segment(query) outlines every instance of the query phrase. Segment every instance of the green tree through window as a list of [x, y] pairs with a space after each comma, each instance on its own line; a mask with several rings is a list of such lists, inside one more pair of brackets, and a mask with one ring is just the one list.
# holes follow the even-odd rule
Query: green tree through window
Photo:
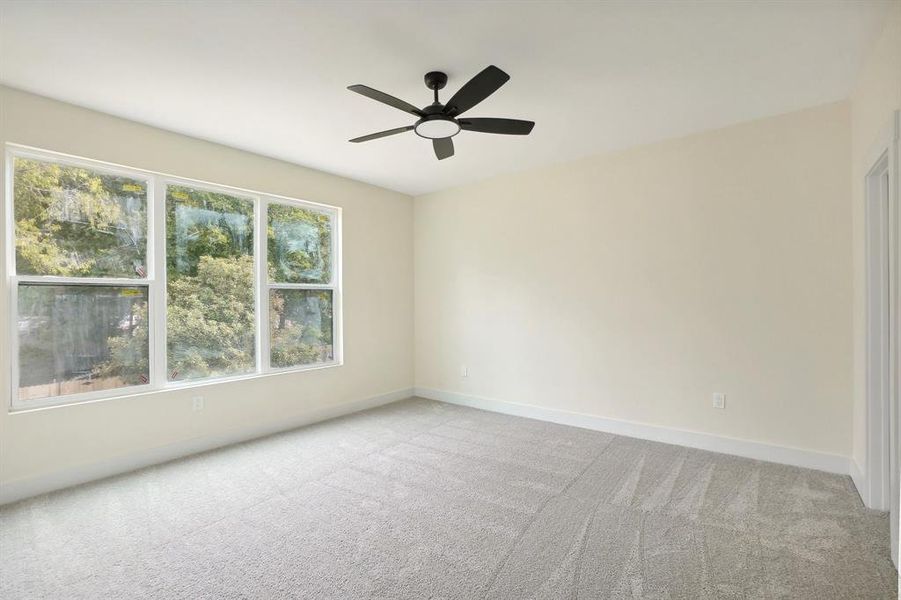
[[[13, 171], [19, 362], [19, 401], [132, 386], [245, 374], [257, 372], [256, 331], [268, 337], [269, 354], [260, 363], [278, 369], [335, 361], [334, 314], [337, 293], [334, 258], [334, 216], [329, 211], [269, 198], [253, 198], [181, 184], [155, 183], [164, 189], [165, 236], [151, 241], [150, 246], [165, 243], [165, 265], [157, 265], [153, 280], [148, 279], [148, 189], [151, 176], [127, 175], [16, 155]], [[166, 349], [154, 351], [160, 360], [165, 353], [166, 378], [150, 383], [151, 318], [156, 286], [165, 272]], [[255, 230], [266, 236], [267, 266], [261, 274], [255, 272]], [[263, 310], [268, 312], [268, 323], [257, 323], [257, 285]], [[255, 224], [256, 202], [263, 203], [264, 222]]]
[[18, 274], [72, 276], [142, 278], [146, 257], [146, 186], [144, 182], [70, 166], [19, 158], [15, 162], [14, 189], [14, 212], [16, 227], [16, 269]]
[[17, 289], [17, 329], [19, 353], [19, 400], [27, 400], [149, 383], [147, 286], [81, 285], [81, 278], [126, 278], [139, 283], [146, 275], [147, 186], [144, 181], [78, 167], [18, 157], [14, 164], [15, 261], [17, 275], [69, 278], [55, 286], [38, 282], [20, 284]]
[[[315, 288], [332, 282], [332, 224], [329, 215], [296, 206], [271, 202], [268, 207], [268, 278], [270, 283], [269, 302], [270, 363], [272, 367], [282, 368], [333, 361], [333, 290]], [[296, 286], [311, 285], [315, 287], [302, 289]], [[279, 287], [287, 284], [295, 287]]]
[[167, 360], [170, 381], [249, 373], [255, 371], [255, 312], [253, 270], [253, 202], [248, 199], [180, 186], [168, 186], [167, 191]]

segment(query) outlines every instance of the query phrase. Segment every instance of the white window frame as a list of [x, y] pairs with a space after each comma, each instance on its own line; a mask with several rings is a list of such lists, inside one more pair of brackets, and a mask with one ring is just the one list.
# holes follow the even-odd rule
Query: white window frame
[[[8, 143], [5, 149], [6, 184], [5, 188], [7, 284], [9, 288], [10, 412], [16, 412], [130, 396], [339, 366], [343, 365], [343, 342], [341, 208], [319, 203], [140, 169], [16, 144]], [[255, 322], [255, 369], [253, 373], [168, 382], [166, 331], [166, 189], [170, 184], [237, 196], [253, 202]], [[147, 186], [146, 277], [142, 279], [20, 275], [16, 273], [14, 198], [14, 162], [17, 157], [78, 167], [144, 181]], [[112, 389], [64, 395], [29, 401], [20, 401], [18, 397], [19, 362], [18, 347], [18, 286], [22, 283], [126, 286], [148, 287], [148, 321], [149, 383]], [[333, 360], [284, 368], [271, 368], [269, 352], [269, 294], [271, 289], [327, 289], [332, 291]], [[295, 284], [268, 282], [268, 206], [272, 203], [285, 204], [328, 215], [331, 221], [331, 281], [327, 284]]]
[[[262, 345], [260, 352], [263, 362], [263, 371], [275, 373], [288, 372], [312, 366], [329, 365], [340, 361], [341, 332], [339, 315], [341, 311], [340, 260], [339, 254], [341, 245], [339, 241], [341, 228], [336, 226], [333, 217], [331, 232], [331, 280], [325, 284], [275, 282], [268, 279], [268, 238], [261, 238], [256, 242], [260, 245], [256, 252], [258, 269], [262, 271], [260, 291], [257, 297], [257, 308], [261, 323], [266, 330], [265, 335], [261, 336]], [[271, 291], [282, 289], [315, 290], [332, 290], [332, 313], [333, 317], [332, 348], [333, 360], [308, 366], [302, 365], [276, 368], [271, 366], [269, 321], [270, 295]], [[259, 204], [260, 217], [268, 232], [268, 209], [271, 204], [277, 204], [307, 208], [287, 199], [273, 196], [265, 196]]]

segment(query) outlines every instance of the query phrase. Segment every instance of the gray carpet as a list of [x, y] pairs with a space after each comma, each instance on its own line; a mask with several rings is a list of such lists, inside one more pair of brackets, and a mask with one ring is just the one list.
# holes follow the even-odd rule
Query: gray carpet
[[496, 414], [423, 400], [411, 400], [0, 508], [0, 598], [124, 599], [129, 598], [325, 598], [652, 599], [896, 599], [896, 573], [890, 562], [887, 516], [864, 509], [848, 478]]

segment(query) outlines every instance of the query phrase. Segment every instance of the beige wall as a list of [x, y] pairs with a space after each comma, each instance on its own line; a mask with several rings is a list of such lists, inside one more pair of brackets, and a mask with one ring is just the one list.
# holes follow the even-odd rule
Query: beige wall
[[901, 109], [901, 1], [893, 4], [880, 35], [875, 39], [863, 63], [855, 90], [851, 98], [852, 152], [852, 199], [854, 298], [854, 371], [853, 458], [860, 470], [864, 469], [866, 460], [866, 382], [865, 377], [866, 301], [865, 223], [864, 178], [872, 165], [867, 164], [874, 145], [888, 127], [893, 111]]
[[[415, 328], [416, 386], [847, 456], [851, 449], [852, 342], [851, 337], [850, 116], [848, 103], [842, 102], [623, 152], [499, 178], [471, 186], [417, 198], [415, 208]], [[711, 409], [712, 392], [727, 393], [727, 410]], [[461, 363], [469, 367], [469, 377], [461, 378]]]
[[[863, 210], [861, 181], [868, 148], [901, 100], [901, 7], [898, 3], [870, 53], [851, 102], [829, 105], [649, 146], [504, 177], [420, 198], [414, 201], [401, 194], [0, 87], [0, 139], [127, 165], [336, 205], [344, 208], [345, 366], [338, 368], [269, 377], [16, 414], [0, 411], [0, 483], [18, 482], [186, 441], [235, 433], [254, 425], [293, 422], [328, 406], [410, 387], [414, 379], [417, 386], [854, 457], [863, 466]], [[7, 346], [0, 344], [0, 402], [9, 403]], [[9, 338], [6, 276], [0, 302], [0, 335]], [[203, 413], [191, 413], [190, 398], [200, 392], [208, 399]], [[726, 411], [710, 408], [711, 392], [727, 393]]]
[[[0, 139], [135, 167], [330, 204], [343, 208], [343, 252], [345, 364], [341, 367], [259, 378], [245, 381], [13, 414], [0, 409], [0, 484], [15, 483], [142, 452], [191, 439], [221, 436], [270, 425], [295, 422], [328, 406], [412, 387], [412, 198], [342, 178], [130, 122], [47, 99], [0, 87]], [[9, 358], [6, 342], [0, 356], [0, 403], [9, 406]], [[4, 272], [0, 306], [1, 339], [8, 340], [9, 330], [7, 279]], [[192, 414], [190, 397], [201, 394], [207, 399], [204, 411]]]

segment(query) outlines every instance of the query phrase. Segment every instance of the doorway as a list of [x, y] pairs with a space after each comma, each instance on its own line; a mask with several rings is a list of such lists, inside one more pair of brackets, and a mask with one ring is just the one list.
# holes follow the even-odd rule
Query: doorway
[[892, 559], [898, 565], [899, 543], [899, 503], [901, 499], [901, 440], [901, 407], [899, 403], [899, 335], [901, 331], [899, 324], [899, 243], [898, 168], [898, 148], [899, 118], [897, 112], [885, 140], [878, 146], [865, 181], [866, 222], [867, 328], [866, 352], [867, 436], [867, 487], [868, 505], [872, 508], [890, 511]]

